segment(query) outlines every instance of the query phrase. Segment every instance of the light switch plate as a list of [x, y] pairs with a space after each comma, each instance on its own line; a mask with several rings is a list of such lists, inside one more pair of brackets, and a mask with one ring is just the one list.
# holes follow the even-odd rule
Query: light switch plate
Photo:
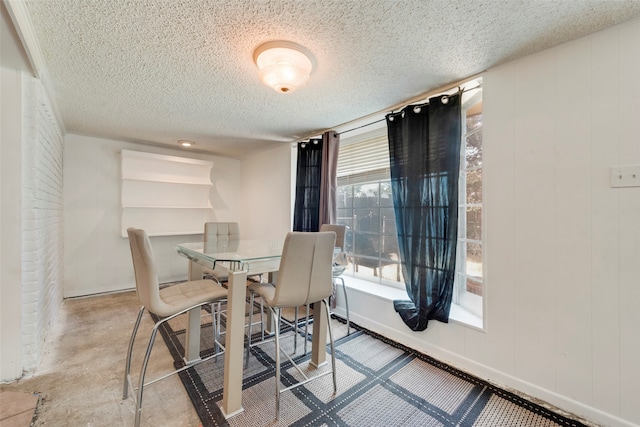
[[624, 166], [615, 166], [611, 167], [611, 187], [640, 187], [640, 165], [628, 165]]

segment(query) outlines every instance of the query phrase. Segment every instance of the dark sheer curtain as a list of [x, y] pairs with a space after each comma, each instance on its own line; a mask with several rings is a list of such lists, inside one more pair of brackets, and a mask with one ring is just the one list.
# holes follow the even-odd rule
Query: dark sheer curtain
[[458, 215], [458, 186], [460, 162], [461, 132], [461, 98], [459, 94], [430, 98], [428, 104], [407, 106], [400, 112], [387, 115], [388, 136], [390, 153], [391, 183], [400, 254], [405, 282], [410, 301], [394, 300], [394, 307], [408, 327], [415, 331], [425, 330], [430, 319], [448, 322], [455, 275]]
[[297, 157], [296, 188], [295, 206], [294, 206], [293, 231], [318, 231], [319, 227], [320, 213], [319, 209], [321, 188], [323, 143], [321, 139], [313, 139], [307, 142], [298, 142]]
[[321, 224], [328, 223], [335, 223], [336, 217], [336, 193], [337, 183], [336, 174], [339, 145], [339, 135], [332, 131], [324, 132], [321, 139], [312, 139], [307, 142], [298, 142], [297, 159], [296, 186], [296, 193], [294, 209], [293, 231], [318, 231]]

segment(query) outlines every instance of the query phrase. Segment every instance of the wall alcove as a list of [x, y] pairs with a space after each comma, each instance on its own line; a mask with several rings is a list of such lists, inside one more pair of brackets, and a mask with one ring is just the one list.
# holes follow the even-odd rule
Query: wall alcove
[[150, 236], [160, 236], [202, 234], [204, 223], [210, 220], [212, 209], [209, 196], [212, 186], [210, 175], [214, 162], [195, 159], [126, 150], [121, 151], [121, 235], [127, 237], [126, 229], [131, 226], [145, 229]]

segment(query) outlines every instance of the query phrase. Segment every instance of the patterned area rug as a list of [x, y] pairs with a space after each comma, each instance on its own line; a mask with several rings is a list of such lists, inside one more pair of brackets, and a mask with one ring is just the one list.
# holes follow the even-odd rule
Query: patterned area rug
[[[336, 346], [338, 393], [334, 396], [331, 374], [281, 395], [281, 412], [279, 421], [275, 421], [275, 391], [274, 342], [268, 342], [252, 348], [249, 364], [244, 373], [243, 392], [243, 412], [225, 421], [221, 409], [224, 356], [202, 363], [180, 373], [182, 381], [200, 417], [203, 427], [216, 426], [494, 426], [585, 426], [579, 422], [565, 417], [433, 359], [352, 324], [350, 336], [342, 319], [332, 318]], [[161, 333], [178, 366], [181, 362], [184, 338], [184, 319], [173, 319]], [[209, 315], [203, 318], [202, 343], [202, 357], [212, 353], [212, 330]], [[304, 354], [304, 335], [302, 330], [299, 334], [294, 360], [301, 362], [305, 370], [311, 370], [308, 365], [309, 355]], [[294, 334], [291, 327], [287, 327], [282, 335], [282, 347], [290, 354], [294, 354]], [[299, 373], [287, 363], [282, 367], [284, 382], [286, 386], [299, 378]], [[285, 313], [284, 318], [293, 319], [292, 313]], [[330, 367], [326, 364], [321, 371]]]

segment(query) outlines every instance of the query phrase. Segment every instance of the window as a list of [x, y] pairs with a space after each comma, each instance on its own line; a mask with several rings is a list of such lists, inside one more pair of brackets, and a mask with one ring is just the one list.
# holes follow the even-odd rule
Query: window
[[357, 138], [341, 145], [338, 163], [337, 215], [339, 224], [348, 226], [345, 238], [345, 250], [350, 254], [348, 271], [353, 276], [404, 289], [404, 283], [400, 266], [390, 181], [388, 145], [385, 129], [381, 127], [374, 137]]
[[482, 318], [483, 272], [482, 208], [482, 94], [481, 90], [471, 91], [466, 100], [463, 96], [463, 131], [460, 170], [459, 195], [459, 216], [456, 276], [453, 302]]
[[[349, 137], [342, 137], [338, 162], [338, 172], [337, 207], [338, 223], [347, 226], [345, 242], [346, 250], [350, 255], [350, 263], [346, 274], [385, 285], [405, 289], [400, 263], [390, 182], [388, 144], [384, 121], [368, 133]], [[459, 224], [454, 303], [476, 316], [482, 318], [483, 276], [482, 271], [482, 90], [471, 90], [463, 93], [463, 128], [460, 173]], [[464, 84], [469, 88], [480, 86], [481, 79]]]

